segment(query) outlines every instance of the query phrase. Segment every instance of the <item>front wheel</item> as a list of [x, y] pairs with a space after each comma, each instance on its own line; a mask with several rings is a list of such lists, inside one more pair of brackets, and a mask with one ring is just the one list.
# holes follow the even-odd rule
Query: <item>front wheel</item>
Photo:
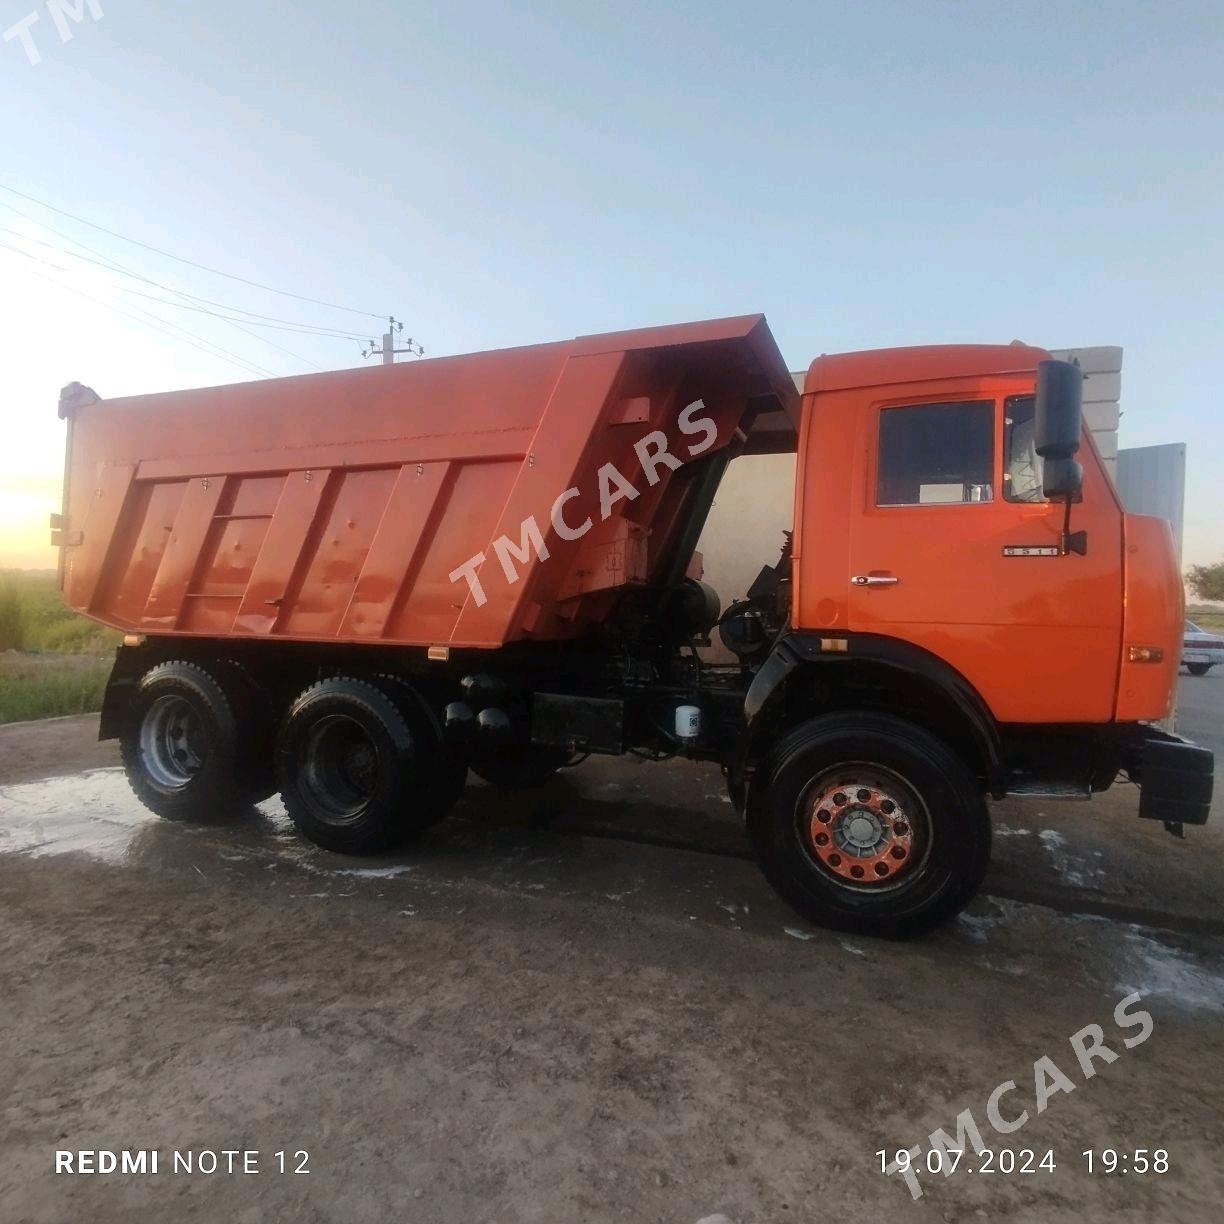
[[1190, 663], [1186, 665], [1191, 675], [1200, 677], [1206, 675], [1213, 665], [1202, 663]]
[[981, 883], [989, 859], [990, 827], [984, 794], [964, 762], [944, 742], [917, 726], [886, 714], [864, 713], [821, 716], [803, 724], [784, 738], [761, 770], [749, 802], [749, 832], [764, 871], [774, 888], [802, 915], [825, 927], [896, 938], [911, 936], [930, 929], [962, 909]]

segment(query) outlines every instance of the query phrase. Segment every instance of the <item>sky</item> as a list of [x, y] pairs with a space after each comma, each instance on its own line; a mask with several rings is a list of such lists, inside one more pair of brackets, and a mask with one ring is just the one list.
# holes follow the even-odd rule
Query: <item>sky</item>
[[[0, 0], [0, 55], [0, 566], [52, 566], [46, 515], [57, 506], [64, 437], [55, 407], [60, 386], [78, 379], [107, 397], [258, 377], [363, 364], [358, 339], [249, 328], [135, 295], [180, 293], [308, 326], [377, 335], [388, 312], [433, 356], [763, 310], [792, 370], [820, 353], [904, 344], [1025, 341], [1051, 348], [1112, 344], [1125, 348], [1120, 446], [1188, 442], [1186, 562], [1224, 558], [1224, 417], [1216, 403], [1223, 377], [1224, 25], [1217, 2], [736, 4], [398, 4], [383, 0], [226, 0], [168, 5], [141, 0]], [[259, 290], [89, 228], [86, 221], [198, 264], [328, 305]]]

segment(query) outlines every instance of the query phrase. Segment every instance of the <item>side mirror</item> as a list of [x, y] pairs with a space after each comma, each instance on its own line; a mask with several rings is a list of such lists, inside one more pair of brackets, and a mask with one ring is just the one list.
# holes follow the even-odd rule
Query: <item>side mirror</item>
[[1079, 448], [1082, 428], [1082, 373], [1077, 364], [1053, 360], [1038, 363], [1035, 396], [1034, 433], [1035, 450], [1043, 459], [1043, 494], [1048, 500], [1064, 502], [1063, 524], [1059, 539], [1059, 552], [1064, 556], [1070, 553], [1087, 554], [1087, 532], [1070, 532], [1071, 505], [1082, 489], [1083, 468], [1073, 457]]
[[[1035, 396], [1034, 442], [1037, 454], [1047, 460], [1069, 460], [1079, 449], [1082, 426], [1082, 373], [1078, 365], [1063, 361], [1049, 360], [1038, 363]], [[1047, 486], [1046, 497], [1052, 496]]]
[[1083, 468], [1076, 460], [1069, 458], [1048, 458], [1044, 461], [1042, 470], [1043, 486], [1043, 496], [1050, 501], [1074, 501], [1081, 491], [1083, 482]]

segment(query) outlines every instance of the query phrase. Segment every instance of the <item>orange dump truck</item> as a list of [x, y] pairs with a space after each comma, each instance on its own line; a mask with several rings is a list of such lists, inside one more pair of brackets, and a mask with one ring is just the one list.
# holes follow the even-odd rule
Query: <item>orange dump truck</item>
[[[917, 932], [959, 910], [981, 882], [990, 849], [989, 795], [1091, 796], [1124, 769], [1141, 785], [1140, 812], [1175, 829], [1205, 821], [1212, 789], [1212, 755], [1152, 725], [1169, 711], [1179, 654], [1183, 599], [1168, 525], [1124, 512], [1080, 418], [1080, 371], [1031, 346], [946, 346], [820, 356], [798, 394], [762, 316], [748, 316], [398, 365], [108, 401], [75, 383], [60, 398], [68, 432], [64, 508], [52, 521], [66, 603], [125, 634], [105, 698], [101, 735], [118, 738], [134, 792], [158, 814], [182, 818], [280, 793], [298, 829], [338, 853], [376, 853], [445, 817], [471, 770], [502, 788], [536, 784], [583, 753], [685, 756], [719, 763], [769, 880], [799, 911], [825, 925], [889, 935]], [[727, 464], [752, 451], [796, 453], [793, 531], [746, 595], [726, 608], [702, 581], [696, 545]], [[738, 663], [711, 665], [698, 651], [715, 632]]]

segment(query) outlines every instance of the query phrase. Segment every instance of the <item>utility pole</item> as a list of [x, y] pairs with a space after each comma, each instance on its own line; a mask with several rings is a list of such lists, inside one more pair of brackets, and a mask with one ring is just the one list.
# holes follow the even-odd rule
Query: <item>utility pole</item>
[[388, 320], [389, 327], [382, 337], [381, 347], [377, 346], [372, 338], [366, 348], [362, 350], [362, 356], [368, 358], [380, 352], [383, 365], [393, 364], [396, 354], [409, 354], [419, 357], [423, 356], [424, 349], [409, 336], [404, 347], [395, 348], [395, 338], [403, 331], [403, 323], [396, 321], [392, 315]]

